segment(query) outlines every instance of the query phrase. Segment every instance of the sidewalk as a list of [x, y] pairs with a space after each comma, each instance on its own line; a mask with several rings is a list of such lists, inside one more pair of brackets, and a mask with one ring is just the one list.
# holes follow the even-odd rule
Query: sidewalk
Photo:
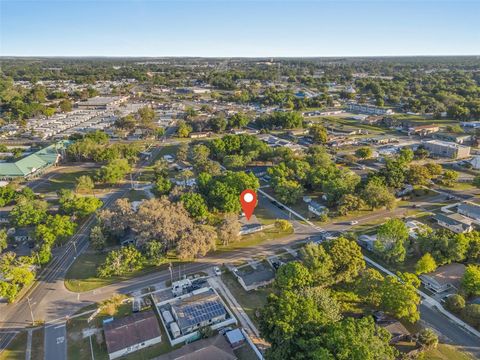
[[220, 277], [210, 277], [208, 280], [211, 286], [215, 288], [224, 298], [228, 303], [228, 304], [239, 320], [242, 326], [246, 331], [248, 335], [252, 340], [256, 347], [263, 353], [270, 345], [260, 338], [260, 333], [259, 331], [248, 316], [243, 309], [238, 303], [233, 295], [223, 282]]

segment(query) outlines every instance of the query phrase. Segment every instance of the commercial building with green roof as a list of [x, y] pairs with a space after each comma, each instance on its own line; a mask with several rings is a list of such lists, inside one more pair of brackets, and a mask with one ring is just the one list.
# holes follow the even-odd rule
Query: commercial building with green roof
[[9, 163], [10, 162], [0, 163], [0, 180], [8, 180], [21, 177], [28, 178], [37, 176], [41, 174], [50, 167], [57, 164], [64, 156], [65, 150], [72, 141], [63, 140], [42, 149], [15, 162]]

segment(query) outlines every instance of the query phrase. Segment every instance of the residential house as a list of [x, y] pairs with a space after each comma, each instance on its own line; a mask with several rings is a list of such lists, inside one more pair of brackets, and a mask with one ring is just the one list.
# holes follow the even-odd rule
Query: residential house
[[461, 233], [466, 233], [471, 232], [473, 229], [472, 222], [474, 221], [460, 214], [450, 214], [446, 215], [442, 214], [437, 214], [434, 218], [439, 225], [454, 232], [458, 234]]
[[203, 327], [212, 325], [225, 321], [229, 315], [218, 295], [210, 288], [209, 290], [198, 293], [186, 298], [181, 299], [177, 302], [171, 304], [171, 312], [176, 321], [181, 334], [186, 335], [196, 331]]
[[255, 265], [255, 269], [251, 266], [242, 267], [234, 270], [233, 273], [243, 288], [247, 291], [255, 290], [259, 288], [267, 285], [273, 282], [275, 278], [275, 274], [273, 270], [268, 263], [260, 263]]
[[237, 329], [232, 330], [225, 333], [225, 336], [227, 340], [230, 344], [232, 348], [237, 348], [241, 346], [245, 343], [245, 337], [241, 330], [237, 328]]
[[373, 316], [377, 326], [381, 327], [388, 331], [391, 335], [390, 344], [392, 345], [402, 341], [406, 340], [410, 337], [410, 333], [401, 322], [394, 318], [387, 315], [382, 312], [374, 312]]
[[441, 128], [437, 125], [431, 124], [433, 125], [424, 125], [409, 127], [408, 130], [408, 134], [410, 135], [412, 134], [422, 136], [426, 136], [430, 134], [438, 132]]
[[408, 220], [410, 221], [406, 221], [405, 225], [407, 226], [409, 237], [413, 239], [417, 239], [418, 237], [418, 233], [421, 229], [425, 227], [425, 224], [422, 223], [416, 220]]
[[431, 290], [436, 293], [441, 293], [453, 289], [455, 290], [458, 289], [462, 278], [465, 272], [465, 265], [457, 263], [452, 263], [450, 264], [441, 266], [433, 272], [425, 274], [420, 275], [419, 277], [425, 287]]
[[312, 213], [318, 216], [320, 216], [325, 213], [325, 212], [327, 209], [326, 207], [312, 200], [309, 202], [308, 203], [308, 210]]
[[139, 312], [126, 317], [114, 320], [105, 324], [104, 327], [105, 340], [110, 360], [118, 358], [144, 348], [157, 344], [161, 342], [161, 334], [159, 324], [155, 314], [152, 310]]
[[377, 235], [375, 234], [373, 235], [361, 235], [359, 236], [357, 241], [359, 244], [361, 246], [366, 249], [370, 251], [373, 251], [374, 249], [374, 245], [377, 240]]
[[398, 198], [399, 197], [405, 196], [413, 192], [414, 188], [412, 185], [408, 184], [407, 183], [404, 187], [395, 194]]
[[464, 202], [460, 204], [459, 204], [457, 208], [457, 212], [462, 215], [469, 218], [474, 220], [476, 223], [480, 222], [480, 205], [476, 204], [472, 202]]
[[208, 338], [192, 342], [161, 356], [153, 358], [153, 360], [202, 360], [206, 359], [223, 360], [235, 360], [238, 358], [234, 353], [232, 348], [223, 335], [218, 334], [218, 335]]
[[264, 229], [263, 225], [260, 223], [253, 223], [251, 224], [243, 224], [239, 232], [239, 235], [245, 235], [261, 231]]

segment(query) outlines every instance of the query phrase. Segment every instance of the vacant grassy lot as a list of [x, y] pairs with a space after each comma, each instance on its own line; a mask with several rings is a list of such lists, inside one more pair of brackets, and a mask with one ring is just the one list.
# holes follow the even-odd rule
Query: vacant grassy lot
[[54, 170], [44, 175], [45, 181], [44, 181], [34, 188], [34, 192], [44, 193], [55, 192], [61, 189], [74, 189], [78, 177], [86, 175], [93, 178], [98, 170], [98, 167], [89, 167], [74, 165], [69, 166], [65, 166], [57, 170]]
[[107, 255], [107, 253], [101, 253], [101, 254], [88, 251], [79, 256], [75, 262], [68, 271], [65, 278], [65, 285], [68, 290], [75, 292], [83, 292], [91, 290], [118, 282], [145, 275], [150, 273], [168, 268], [168, 262], [180, 262], [180, 260], [173, 255], [175, 254], [168, 254], [165, 259], [165, 263], [158, 266], [150, 265], [140, 270], [132, 272], [123, 276], [116, 276], [109, 278], [99, 278], [97, 275], [97, 267], [104, 262]]
[[437, 348], [430, 350], [426, 351], [424, 355], [425, 355], [424, 359], [427, 360], [473, 360], [474, 358], [470, 355], [460, 351], [456, 347], [449, 345], [443, 344], [439, 344]]
[[226, 252], [234, 250], [257, 245], [263, 242], [284, 237], [293, 233], [293, 230], [287, 231], [283, 231], [276, 228], [272, 227], [259, 232], [242, 236], [239, 241], [231, 243], [225, 246], [223, 245], [218, 245], [216, 251], [221, 252]]

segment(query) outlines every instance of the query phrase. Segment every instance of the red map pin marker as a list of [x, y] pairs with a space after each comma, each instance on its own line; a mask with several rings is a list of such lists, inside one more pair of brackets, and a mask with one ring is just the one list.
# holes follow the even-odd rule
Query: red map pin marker
[[247, 219], [248, 220], [249, 220], [257, 204], [257, 197], [256, 192], [250, 189], [246, 189], [241, 193], [240, 198], [241, 205]]

